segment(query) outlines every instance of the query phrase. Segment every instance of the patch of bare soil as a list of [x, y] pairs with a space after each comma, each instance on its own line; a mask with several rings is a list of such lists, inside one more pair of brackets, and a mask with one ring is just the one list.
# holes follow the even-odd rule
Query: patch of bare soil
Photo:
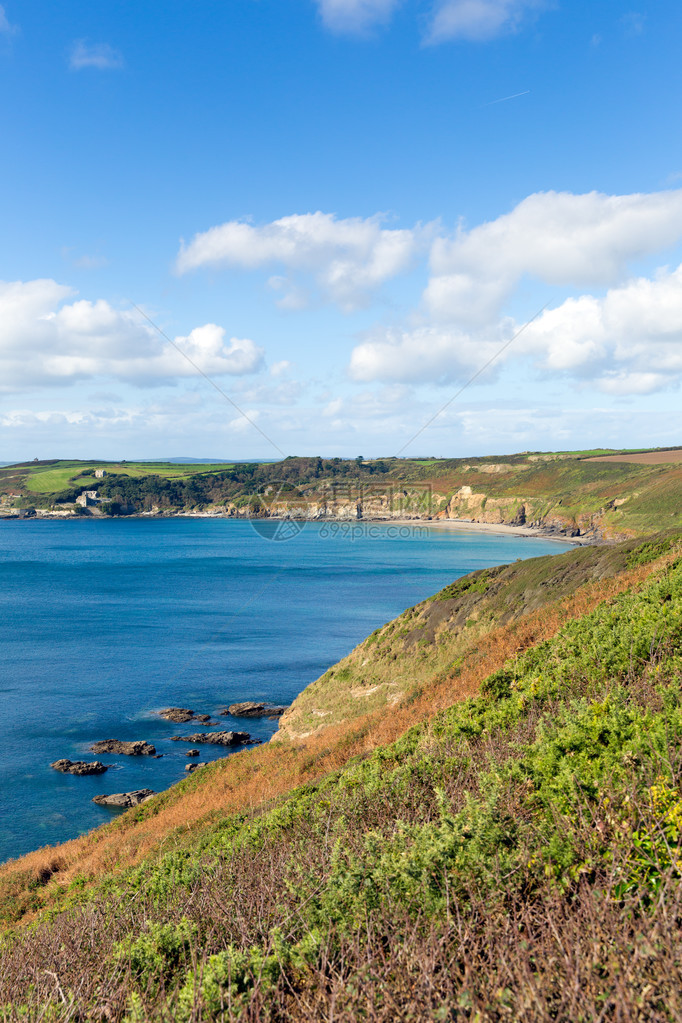
[[618, 454], [612, 455], [591, 457], [583, 460], [589, 462], [622, 462], [635, 464], [652, 465], [668, 463], [678, 463], [682, 462], [682, 448], [663, 451], [654, 451], [629, 454]]

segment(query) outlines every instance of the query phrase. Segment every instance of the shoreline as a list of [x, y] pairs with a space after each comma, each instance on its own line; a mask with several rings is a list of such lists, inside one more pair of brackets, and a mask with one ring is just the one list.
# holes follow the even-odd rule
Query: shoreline
[[[479, 532], [501, 535], [514, 535], [577, 545], [605, 545], [608, 541], [593, 535], [583, 535], [568, 536], [551, 527], [516, 525], [501, 523], [492, 523], [463, 519], [391, 518], [323, 518], [291, 519], [296, 522], [361, 529], [365, 526], [396, 526], [400, 528], [413, 527]], [[107, 516], [100, 515], [38, 514], [30, 516], [12, 515], [1, 515], [0, 521], [39, 521], [43, 522], [92, 521], [131, 519], [161, 520], [178, 519], [217, 519], [247, 522], [276, 521], [287, 521], [276, 516], [253, 518], [207, 512], [180, 512], [171, 514], [158, 514], [140, 513], [127, 515]]]
[[528, 526], [520, 526], [502, 523], [491, 523], [462, 519], [441, 519], [437, 520], [411, 519], [390, 520], [386, 519], [362, 519], [358, 520], [332, 520], [336, 521], [351, 521], [358, 524], [365, 522], [373, 524], [408, 526], [416, 525], [431, 528], [442, 528], [462, 531], [483, 532], [501, 535], [514, 535], [579, 545], [601, 545], [605, 541], [583, 535], [575, 536], [564, 535], [542, 527]]

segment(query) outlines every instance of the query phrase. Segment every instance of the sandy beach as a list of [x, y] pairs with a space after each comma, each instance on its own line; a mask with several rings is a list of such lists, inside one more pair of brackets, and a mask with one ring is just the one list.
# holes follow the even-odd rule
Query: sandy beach
[[488, 523], [470, 520], [458, 519], [386, 519], [365, 518], [361, 519], [319, 519], [310, 521], [334, 523], [344, 523], [358, 527], [364, 524], [406, 527], [417, 527], [491, 533], [523, 536], [529, 538], [536, 538], [580, 545], [603, 543], [593, 537], [579, 536], [568, 536], [538, 527], [526, 526], [517, 526], [500, 523]]

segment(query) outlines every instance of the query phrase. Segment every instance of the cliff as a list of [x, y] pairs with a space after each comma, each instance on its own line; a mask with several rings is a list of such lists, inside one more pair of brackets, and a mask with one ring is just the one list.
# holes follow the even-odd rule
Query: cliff
[[[298, 699], [277, 740], [214, 764], [87, 836], [0, 867], [0, 1008], [5, 1019], [140, 1021], [312, 1021], [505, 1020], [675, 1020], [679, 1003], [682, 881], [680, 862], [682, 807], [682, 535], [678, 532], [607, 547], [583, 549], [466, 576], [385, 626]], [[374, 704], [369, 688], [395, 689]], [[311, 715], [311, 705], [333, 711], [327, 720]], [[317, 727], [304, 736], [309, 717]]]
[[590, 453], [525, 453], [505, 458], [408, 460], [404, 459], [354, 460], [288, 457], [283, 462], [212, 467], [133, 465], [108, 465], [106, 478], [94, 479], [92, 467], [76, 463], [0, 468], [0, 502], [6, 494], [0, 514], [18, 515], [33, 507], [38, 515], [89, 513], [73, 504], [81, 493], [96, 485], [99, 499], [95, 511], [108, 515], [163, 515], [198, 514], [245, 518], [288, 517], [318, 521], [456, 520], [525, 526], [562, 535], [611, 540], [655, 532], [665, 525], [674, 525], [680, 510], [682, 467], [674, 451], [650, 452], [648, 465], [630, 461], [592, 461]]

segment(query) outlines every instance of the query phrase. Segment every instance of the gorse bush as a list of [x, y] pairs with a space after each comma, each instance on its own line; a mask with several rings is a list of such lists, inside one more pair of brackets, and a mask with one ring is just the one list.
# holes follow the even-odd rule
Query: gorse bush
[[136, 937], [130, 936], [118, 942], [114, 947], [113, 953], [114, 957], [128, 964], [133, 975], [140, 981], [147, 981], [151, 978], [167, 975], [176, 968], [197, 932], [197, 927], [184, 917], [178, 924], [149, 922], [143, 933]]
[[222, 818], [154, 859], [71, 895], [71, 906], [5, 939], [0, 989], [5, 1019], [32, 1018], [49, 1006], [56, 1018], [155, 1020], [476, 1020], [678, 1020], [682, 1013], [682, 655], [682, 564], [672, 562], [647, 584], [611, 600], [510, 660], [487, 679], [480, 695], [453, 705], [398, 739], [270, 805]]

